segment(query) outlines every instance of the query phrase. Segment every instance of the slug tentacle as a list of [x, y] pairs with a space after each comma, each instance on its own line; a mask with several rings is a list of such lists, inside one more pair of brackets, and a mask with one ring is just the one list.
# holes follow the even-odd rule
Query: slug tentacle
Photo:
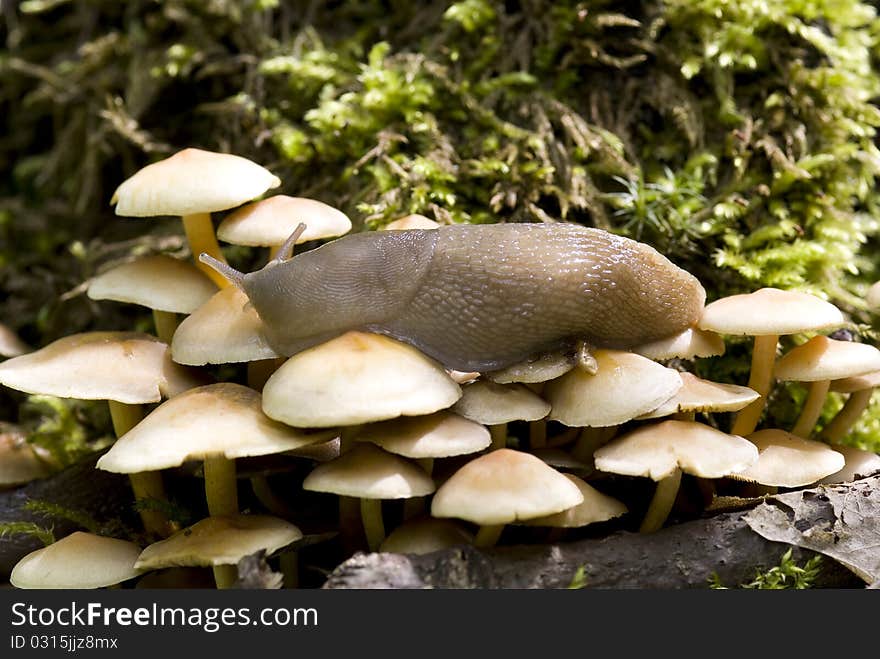
[[199, 261], [207, 265], [240, 289], [244, 291], [244, 287], [243, 282], [246, 275], [225, 263], [211, 256], [207, 252], [202, 252], [199, 256]]
[[291, 234], [279, 248], [274, 258], [268, 262], [264, 268], [268, 268], [291, 259], [294, 255], [295, 247], [297, 241], [307, 228], [305, 223], [300, 222]]

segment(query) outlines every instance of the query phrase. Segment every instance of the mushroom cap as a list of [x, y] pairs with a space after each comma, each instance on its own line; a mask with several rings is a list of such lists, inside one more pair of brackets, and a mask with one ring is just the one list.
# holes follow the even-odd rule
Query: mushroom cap
[[474, 536], [457, 523], [447, 519], [438, 519], [427, 517], [405, 522], [390, 533], [380, 545], [379, 551], [389, 553], [412, 554], [421, 555], [460, 545], [473, 544]]
[[876, 453], [851, 446], [841, 445], [835, 445], [834, 449], [845, 457], [845, 466], [840, 470], [818, 481], [823, 484], [831, 484], [847, 482], [851, 482], [859, 478], [870, 476], [880, 471], [880, 456]]
[[719, 299], [705, 306], [701, 317], [697, 324], [700, 329], [709, 330], [723, 334], [756, 336], [767, 335], [786, 335], [810, 331], [817, 331], [845, 326], [846, 320], [841, 311], [834, 305], [808, 293], [774, 288], [762, 288], [751, 293], [734, 295]]
[[372, 444], [364, 443], [356, 446], [336, 459], [318, 466], [303, 480], [303, 490], [322, 492], [365, 499], [404, 499], [431, 494], [435, 489], [435, 484], [429, 475], [417, 465], [399, 456], [387, 452]]
[[302, 538], [303, 534], [297, 526], [282, 519], [268, 515], [233, 515], [209, 517], [145, 548], [137, 558], [136, 567], [140, 569], [154, 569], [176, 566], [213, 566], [235, 564], [242, 558], [261, 550], [271, 553]]
[[0, 357], [15, 357], [31, 351], [30, 346], [23, 342], [14, 331], [4, 324], [0, 322]]
[[841, 393], [851, 393], [868, 389], [872, 389], [880, 385], [880, 370], [876, 370], [861, 375], [848, 377], [831, 381], [830, 390]]
[[134, 566], [141, 549], [134, 542], [77, 531], [50, 545], [27, 554], [13, 568], [10, 577], [10, 583], [17, 588], [26, 589], [94, 589], [114, 585], [137, 576], [141, 571]]
[[35, 445], [28, 443], [25, 434], [18, 428], [10, 424], [0, 422], [0, 488], [24, 484], [39, 479], [47, 477], [51, 474], [50, 464], [51, 456], [43, 449]]
[[236, 207], [261, 195], [270, 189], [281, 185], [280, 179], [261, 166], [243, 157], [191, 148], [187, 148], [167, 158], [144, 167], [118, 186], [111, 200], [117, 215], [132, 217], [171, 215], [181, 216], [202, 213], [210, 213]]
[[134, 473], [159, 470], [179, 466], [186, 461], [221, 455], [231, 459], [271, 454], [294, 450], [329, 439], [329, 433], [306, 433], [268, 418], [261, 410], [261, 394], [240, 384], [222, 382], [192, 389], [162, 403], [119, 439], [97, 462], [97, 468], [118, 473]]
[[748, 435], [748, 440], [758, 447], [759, 455], [758, 460], [748, 468], [729, 476], [733, 479], [759, 483], [764, 485], [782, 487], [798, 487], [810, 484], [843, 468], [845, 464], [845, 457], [822, 442], [802, 438], [789, 432], [778, 429], [764, 429]]
[[398, 230], [421, 229], [426, 230], [440, 228], [440, 224], [420, 214], [411, 214], [388, 223], [382, 230]]
[[872, 371], [880, 370], [880, 350], [867, 344], [832, 339], [826, 336], [819, 335], [791, 350], [777, 360], [774, 369], [774, 375], [778, 380], [807, 382], [812, 381], [834, 380], [854, 376], [863, 375]]
[[233, 212], [220, 223], [217, 229], [217, 236], [220, 240], [237, 245], [274, 247], [284, 244], [300, 223], [306, 223], [306, 229], [297, 239], [296, 244], [301, 244], [309, 241], [336, 237], [348, 233], [352, 228], [351, 220], [341, 211], [323, 202], [314, 199], [281, 195], [275, 195], [264, 199], [250, 203]]
[[459, 469], [439, 488], [432, 499], [431, 514], [435, 517], [456, 517], [482, 525], [496, 525], [531, 519], [565, 510], [582, 502], [583, 494], [573, 482], [535, 456], [523, 452], [502, 448], [476, 458]]
[[725, 345], [722, 337], [715, 332], [694, 328], [687, 328], [679, 334], [633, 348], [632, 351], [650, 359], [659, 361], [677, 358], [684, 359], [692, 359], [698, 357], [707, 357], [724, 355]]
[[40, 349], [0, 363], [0, 384], [28, 393], [86, 400], [112, 400], [130, 404], [159, 402], [163, 396], [169, 397], [205, 382], [203, 377], [171, 361], [167, 345], [151, 335], [134, 332], [86, 332], [63, 337]]
[[171, 353], [174, 361], [181, 364], [196, 365], [246, 362], [280, 357], [269, 345], [263, 332], [263, 324], [244, 292], [235, 286], [229, 286], [219, 291], [180, 323], [171, 341]]
[[489, 430], [482, 425], [450, 412], [442, 411], [430, 415], [415, 417], [403, 417], [369, 425], [357, 436], [357, 440], [370, 442], [392, 453], [415, 459], [428, 458], [440, 458], [479, 452], [492, 444]]
[[111, 300], [136, 304], [160, 311], [189, 314], [203, 304], [217, 292], [217, 288], [210, 279], [191, 263], [162, 254], [156, 254], [139, 258], [106, 271], [92, 279], [87, 290], [87, 297], [96, 300]]
[[549, 404], [523, 384], [511, 384], [503, 385], [488, 381], [478, 381], [462, 387], [462, 395], [452, 408], [456, 413], [475, 422], [488, 425], [497, 425], [519, 420], [532, 421], [546, 417], [550, 410]]
[[647, 419], [658, 418], [682, 412], [723, 412], [740, 410], [759, 397], [759, 393], [748, 387], [706, 380], [686, 372], [679, 373], [683, 383], [682, 388], [656, 409], [636, 418], [641, 419]]
[[531, 526], [545, 526], [559, 528], [577, 528], [604, 521], [624, 515], [629, 511], [626, 505], [616, 499], [597, 490], [578, 477], [570, 474], [564, 474], [568, 479], [578, 487], [584, 498], [581, 503], [558, 513], [528, 520], [524, 524]]
[[301, 352], [288, 359], [267, 381], [263, 390], [263, 408], [267, 415], [290, 425], [302, 427], [323, 427], [359, 424], [405, 416], [428, 414], [449, 407], [461, 397], [461, 388], [448, 375], [439, 363], [427, 357], [411, 346], [382, 335], [351, 331], [329, 341]]
[[555, 379], [562, 376], [573, 368], [575, 364], [573, 356], [558, 352], [545, 354], [533, 359], [502, 369], [485, 374], [488, 379], [499, 384], [518, 383], [540, 383]]
[[671, 475], [678, 469], [690, 474], [704, 478], [717, 478], [743, 471], [758, 460], [758, 449], [753, 443], [740, 436], [727, 434], [702, 423], [672, 420], [642, 426], [615, 439], [594, 452], [594, 463], [597, 470], [625, 475], [649, 477], [657, 482]]
[[560, 378], [547, 384], [543, 393], [552, 406], [549, 418], [570, 426], [606, 427], [620, 424], [655, 409], [675, 394], [682, 386], [682, 380], [678, 372], [634, 353], [614, 350], [596, 350], [593, 354], [598, 366], [596, 374], [592, 375], [580, 369], [573, 369]]

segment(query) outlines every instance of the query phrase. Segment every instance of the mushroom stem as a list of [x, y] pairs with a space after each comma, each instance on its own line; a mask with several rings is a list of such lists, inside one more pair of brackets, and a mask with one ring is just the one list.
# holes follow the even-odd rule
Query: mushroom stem
[[220, 565], [213, 567], [213, 573], [216, 585], [218, 589], [227, 589], [232, 587], [235, 583], [238, 577], [237, 565]]
[[547, 446], [547, 431], [546, 420], [539, 420], [530, 422], [529, 429], [529, 443], [531, 449], [544, 448]]
[[763, 412], [772, 382], [772, 374], [775, 361], [778, 335], [756, 336], [754, 340], [749, 381], [747, 386], [759, 394], [760, 396], [738, 413], [731, 429], [731, 434], [745, 436], [752, 433], [756, 428]]
[[798, 419], [791, 432], [800, 437], [808, 439], [820, 416], [830, 385], [830, 380], [821, 380], [810, 383], [808, 396], [804, 404]]
[[489, 548], [496, 545], [505, 527], [502, 523], [498, 525], [481, 525], [477, 533], [474, 542], [474, 546], [480, 548]]
[[223, 455], [205, 456], [204, 463], [204, 475], [206, 499], [210, 516], [222, 516], [239, 514], [238, 503], [235, 461], [227, 458]]
[[385, 538], [385, 531], [382, 513], [382, 499], [375, 499], [361, 498], [360, 503], [361, 517], [365, 534], [367, 539], [367, 543], [369, 550], [373, 552], [377, 551], [382, 542]]
[[840, 444], [849, 431], [868, 406], [871, 400], [873, 392], [872, 388], [852, 392], [843, 407], [825, 427], [821, 434], [822, 438], [831, 444]]
[[178, 314], [170, 312], [153, 309], [152, 312], [156, 334], [160, 341], [170, 345], [171, 341], [180, 321]]
[[[161, 471], [148, 471], [146, 472], [129, 474], [129, 478], [135, 500], [166, 500]], [[143, 411], [141, 405], [135, 404], [128, 404], [110, 400], [108, 404], [115, 433], [117, 438], [121, 437], [143, 419]], [[163, 513], [157, 510], [140, 510], [139, 514], [145, 529], [148, 533], [155, 534], [161, 537], [166, 537], [177, 530], [176, 526], [167, 519]]]
[[488, 426], [490, 433], [491, 441], [490, 450], [498, 450], [506, 447], [507, 433], [507, 424], [505, 423]]
[[681, 469], [676, 468], [671, 474], [657, 483], [656, 490], [640, 527], [640, 533], [650, 533], [659, 530], [666, 521], [675, 501], [679, 488], [682, 475]]
[[229, 281], [213, 269], [200, 261], [198, 256], [203, 252], [224, 263], [226, 261], [215, 235], [210, 213], [196, 213], [182, 217], [184, 229], [195, 264], [221, 289], [230, 285]]

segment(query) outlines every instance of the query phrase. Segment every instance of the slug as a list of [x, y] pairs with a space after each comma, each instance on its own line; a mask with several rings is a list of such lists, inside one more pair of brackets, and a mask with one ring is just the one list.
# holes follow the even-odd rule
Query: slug
[[380, 333], [410, 344], [451, 370], [484, 372], [504, 368], [541, 353], [570, 349], [581, 342], [595, 347], [625, 349], [675, 334], [696, 323], [705, 302], [705, 291], [697, 279], [648, 245], [598, 229], [567, 223], [527, 224], [448, 225], [436, 229], [366, 232], [349, 235], [291, 257], [296, 232], [276, 258], [260, 270], [246, 275], [204, 254], [200, 258], [241, 288], [264, 323], [267, 341], [277, 353], [287, 357], [352, 329]]

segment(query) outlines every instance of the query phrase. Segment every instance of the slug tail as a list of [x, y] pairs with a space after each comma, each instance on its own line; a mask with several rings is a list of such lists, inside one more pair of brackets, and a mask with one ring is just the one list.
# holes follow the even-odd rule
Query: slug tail
[[244, 291], [243, 282], [245, 275], [241, 272], [224, 263], [204, 252], [199, 255], [199, 261], [207, 265], [240, 289]]

